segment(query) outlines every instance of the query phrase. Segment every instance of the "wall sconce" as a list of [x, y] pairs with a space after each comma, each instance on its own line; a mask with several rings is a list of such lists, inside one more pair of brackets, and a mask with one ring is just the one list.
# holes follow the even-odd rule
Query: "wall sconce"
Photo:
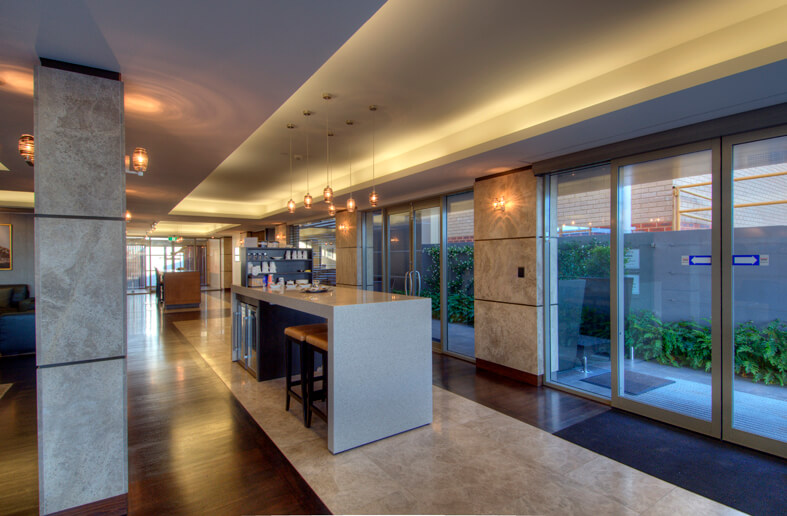
[[494, 199], [493, 204], [493, 209], [496, 211], [505, 211], [505, 201], [504, 197], [500, 196], [502, 197], [496, 198]]
[[34, 166], [34, 152], [35, 148], [34, 143], [34, 137], [29, 134], [22, 134], [18, 141], [18, 150], [20, 154], [29, 166]]
[[125, 216], [125, 218], [126, 222], [130, 222], [132, 219], [132, 215], [130, 211], [126, 211]]
[[133, 167], [134, 171], [139, 172], [143, 172], [147, 171], [148, 164], [149, 160], [147, 150], [141, 147], [137, 147], [133, 152], [132, 157]]
[[349, 229], [347, 224], [345, 223], [341, 223], [340, 225], [339, 223], [338, 229], [342, 231], [346, 231]]
[[[149, 160], [147, 150], [141, 147], [136, 147], [130, 158], [127, 154], [125, 157], [125, 172], [129, 174], [133, 174], [141, 176], [147, 171]], [[131, 170], [132, 166], [134, 170]]]

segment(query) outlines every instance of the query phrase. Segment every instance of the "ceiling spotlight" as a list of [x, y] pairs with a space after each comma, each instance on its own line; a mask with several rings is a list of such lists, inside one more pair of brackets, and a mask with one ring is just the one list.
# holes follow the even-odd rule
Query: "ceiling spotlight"
[[18, 150], [21, 155], [28, 165], [33, 166], [34, 164], [34, 152], [35, 154], [34, 137], [29, 134], [22, 134], [18, 141]]

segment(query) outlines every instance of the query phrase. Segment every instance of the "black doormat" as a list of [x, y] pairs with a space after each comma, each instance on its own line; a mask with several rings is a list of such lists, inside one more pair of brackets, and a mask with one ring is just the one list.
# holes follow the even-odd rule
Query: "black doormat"
[[[625, 373], [625, 394], [638, 395], [676, 382], [673, 381], [645, 374], [626, 370]], [[582, 379], [581, 381], [608, 388], [611, 388], [611, 372], [608, 372]]]
[[774, 456], [762, 453], [615, 409], [613, 409], [555, 433], [559, 437], [692, 492], [753, 515], [783, 515], [787, 504], [787, 461]]

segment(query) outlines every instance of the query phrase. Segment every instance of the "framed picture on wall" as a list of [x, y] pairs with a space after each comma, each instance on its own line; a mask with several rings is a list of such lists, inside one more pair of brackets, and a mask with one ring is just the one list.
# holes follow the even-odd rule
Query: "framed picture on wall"
[[0, 224], [0, 270], [12, 270], [12, 224]]

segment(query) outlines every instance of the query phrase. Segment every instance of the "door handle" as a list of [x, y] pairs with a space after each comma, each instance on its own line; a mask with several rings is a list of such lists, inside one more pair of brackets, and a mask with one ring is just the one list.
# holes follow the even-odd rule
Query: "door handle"
[[416, 276], [417, 280], [417, 289], [414, 289], [414, 293], [413, 295], [417, 297], [421, 295], [421, 276], [420, 272], [416, 270], [414, 272]]
[[411, 289], [411, 272], [413, 271], [407, 271], [405, 275], [405, 295], [410, 295]]

